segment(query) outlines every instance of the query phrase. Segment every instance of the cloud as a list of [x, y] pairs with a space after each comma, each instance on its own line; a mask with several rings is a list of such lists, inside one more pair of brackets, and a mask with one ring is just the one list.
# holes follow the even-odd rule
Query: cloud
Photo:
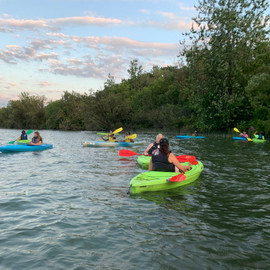
[[16, 83], [9, 82], [7, 83], [11, 86], [16, 86]]
[[[181, 30], [185, 30], [189, 29], [190, 22], [185, 22], [182, 17], [178, 16], [173, 13], [169, 12], [165, 12], [159, 11], [155, 12], [143, 9], [139, 11], [145, 14], [157, 13], [161, 15], [168, 20], [163, 22], [154, 20], [150, 21], [147, 20], [143, 21], [124, 21], [120, 19], [114, 18], [108, 18], [89, 16], [81, 16], [61, 18], [49, 19], [36, 19], [38, 20], [28, 19], [24, 20], [24, 19], [5, 18], [0, 18], [0, 32], [6, 32], [25, 31], [27, 30], [32, 31], [36, 31], [44, 29], [49, 30], [55, 31], [65, 27], [95, 26], [100, 27], [115, 27], [119, 26], [148, 27], [152, 27], [164, 29]], [[175, 21], [179, 22], [175, 25], [181, 25], [181, 28], [176, 27], [168, 28], [168, 25], [172, 26]], [[191, 8], [187, 8], [180, 6], [181, 9], [192, 10]], [[184, 24], [187, 27], [183, 28]]]
[[179, 4], [179, 8], [180, 10], [189, 11], [194, 11], [197, 9], [194, 7], [187, 7], [182, 4], [182, 3]]
[[27, 30], [32, 30], [32, 31], [44, 29], [56, 30], [61, 27], [70, 26], [98, 26], [102, 27], [123, 24], [123, 21], [119, 19], [109, 18], [105, 18], [89, 16], [82, 16], [78, 17], [71, 17], [51, 19], [39, 19], [35, 20], [29, 19], [23, 20], [25, 19], [4, 18], [0, 18], [0, 32], [10, 32], [18, 30], [24, 31]]

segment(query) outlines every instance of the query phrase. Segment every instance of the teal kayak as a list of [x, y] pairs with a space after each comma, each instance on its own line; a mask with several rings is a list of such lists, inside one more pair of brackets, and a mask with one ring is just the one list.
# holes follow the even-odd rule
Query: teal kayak
[[238, 141], [248, 141], [247, 138], [243, 137], [238, 137], [240, 136], [236, 137], [233, 137], [233, 140]]
[[[191, 170], [184, 173], [186, 177], [184, 181], [176, 182], [172, 182], [166, 181], [174, 176], [178, 175], [181, 173], [170, 172], [148, 171], [140, 174], [134, 177], [130, 182], [129, 193], [134, 194], [145, 192], [154, 191], [167, 190], [177, 188], [189, 184], [194, 181], [197, 180], [204, 168], [203, 164], [199, 161], [197, 165], [191, 165]], [[183, 165], [187, 165], [189, 163], [183, 163]]]
[[0, 151], [3, 153], [20, 152], [36, 151], [40, 151], [53, 148], [53, 145], [51, 144], [42, 144], [40, 145], [12, 145], [0, 146]]
[[100, 141], [85, 141], [81, 144], [85, 147], [130, 147], [135, 146], [142, 145], [146, 142], [145, 141], [139, 142], [118, 142]]
[[204, 136], [196, 136], [182, 135], [177, 135], [176, 138], [183, 139], [203, 139], [206, 137]]

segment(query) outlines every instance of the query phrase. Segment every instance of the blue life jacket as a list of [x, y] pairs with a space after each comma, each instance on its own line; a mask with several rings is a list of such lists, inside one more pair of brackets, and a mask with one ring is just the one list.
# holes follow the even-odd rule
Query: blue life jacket
[[262, 140], [263, 139], [263, 135], [261, 134], [260, 134], [257, 136], [259, 137], [257, 138]]
[[27, 140], [28, 138], [26, 133], [24, 134], [22, 134], [20, 138], [22, 140]]
[[37, 143], [37, 138], [33, 137], [32, 140], [33, 143]]

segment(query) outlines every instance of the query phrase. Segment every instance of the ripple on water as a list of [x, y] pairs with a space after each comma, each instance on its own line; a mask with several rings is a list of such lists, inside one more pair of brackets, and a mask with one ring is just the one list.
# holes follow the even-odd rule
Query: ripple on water
[[[270, 234], [269, 225], [270, 218], [269, 149], [269, 144], [262, 145], [234, 143], [231, 139], [207, 138], [203, 140], [178, 140], [173, 133], [163, 134], [169, 138], [174, 153], [193, 155], [203, 162], [205, 169], [199, 179], [186, 187], [169, 191], [148, 193], [131, 196], [127, 194], [130, 179], [143, 171], [136, 164], [137, 157], [119, 157], [118, 153], [120, 149], [82, 147], [81, 141], [100, 139], [94, 132], [62, 132], [44, 130], [41, 135], [49, 142], [54, 144], [54, 149], [35, 153], [0, 154], [0, 240], [1, 268], [9, 269], [137, 269], [142, 267], [150, 269], [269, 269]], [[16, 137], [19, 131], [9, 130], [0, 130], [0, 137]], [[152, 142], [156, 133], [141, 134], [137, 136], [148, 143]], [[135, 153], [142, 153], [145, 146], [132, 149]]]

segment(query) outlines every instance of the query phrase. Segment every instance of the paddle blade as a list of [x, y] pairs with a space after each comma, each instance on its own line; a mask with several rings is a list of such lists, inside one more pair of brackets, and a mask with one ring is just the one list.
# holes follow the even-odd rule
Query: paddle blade
[[118, 129], [111, 133], [115, 134], [120, 132], [124, 129], [122, 127]]
[[29, 135], [30, 134], [34, 131], [33, 130], [29, 130], [25, 133]]
[[131, 134], [133, 135], [129, 135], [128, 138], [131, 139], [135, 139], [137, 136], [137, 134]]
[[110, 133], [97, 133], [97, 135], [101, 135], [105, 136], [109, 134]]
[[236, 128], [234, 128], [234, 131], [240, 133], [242, 133]]
[[247, 138], [247, 140], [252, 142], [253, 140], [251, 138]]
[[15, 140], [13, 141], [8, 142], [8, 144], [13, 144], [17, 141]]
[[195, 156], [187, 155], [182, 155], [180, 156], [176, 156], [177, 160], [182, 163], [187, 162], [189, 162], [193, 165], [197, 165], [198, 163], [198, 161], [197, 161]]
[[130, 150], [126, 150], [124, 149], [119, 151], [119, 156], [127, 156], [125, 157], [137, 155], [142, 155], [144, 154], [139, 154], [134, 152]]
[[167, 180], [170, 182], [180, 182], [185, 180], [186, 179], [186, 175], [185, 177], [184, 173], [180, 173], [182, 174], [179, 174], [170, 178], [170, 179]]

